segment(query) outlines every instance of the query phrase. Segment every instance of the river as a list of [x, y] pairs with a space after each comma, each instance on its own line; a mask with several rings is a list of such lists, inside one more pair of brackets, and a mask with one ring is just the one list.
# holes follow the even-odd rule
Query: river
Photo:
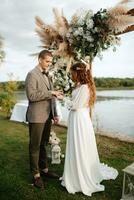
[[[100, 90], [102, 91], [97, 91], [97, 99], [94, 110], [93, 111], [93, 124], [95, 129], [99, 131], [106, 132], [110, 134], [118, 135], [122, 135], [125, 137], [133, 137], [134, 139], [134, 90]], [[17, 97], [18, 101], [22, 100], [26, 100], [26, 96], [24, 91], [20, 92], [17, 92]], [[62, 112], [64, 121], [66, 121], [68, 116], [68, 113], [66, 109], [62, 106]]]

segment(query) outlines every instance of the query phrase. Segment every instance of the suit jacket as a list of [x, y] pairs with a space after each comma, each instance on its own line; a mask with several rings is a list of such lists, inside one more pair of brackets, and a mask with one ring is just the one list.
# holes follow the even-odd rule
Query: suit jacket
[[53, 88], [52, 82], [49, 78], [49, 84], [48, 81], [48, 77], [44, 76], [38, 66], [36, 67], [28, 73], [25, 81], [26, 89], [26, 94], [29, 101], [28, 110], [27, 108], [26, 118], [28, 122], [33, 123], [45, 123], [49, 116], [51, 111], [53, 116], [57, 116], [56, 102], [56, 98], [52, 96], [51, 91]]

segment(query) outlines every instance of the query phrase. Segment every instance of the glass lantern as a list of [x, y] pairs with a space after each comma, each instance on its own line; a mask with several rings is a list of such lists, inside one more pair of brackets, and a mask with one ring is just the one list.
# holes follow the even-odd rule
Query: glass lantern
[[134, 161], [132, 164], [128, 166], [124, 169], [123, 170], [124, 174], [123, 183], [122, 198], [121, 200], [134, 200]]
[[61, 162], [61, 158], [60, 160], [61, 154], [61, 149], [59, 145], [54, 145], [52, 148], [52, 162], [50, 163], [55, 164], [60, 164]]

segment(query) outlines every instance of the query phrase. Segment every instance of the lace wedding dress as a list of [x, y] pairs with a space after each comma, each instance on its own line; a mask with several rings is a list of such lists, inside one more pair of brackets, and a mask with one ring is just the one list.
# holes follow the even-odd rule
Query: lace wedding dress
[[68, 131], [67, 135], [66, 154], [63, 175], [61, 181], [62, 186], [66, 187], [67, 191], [70, 193], [81, 192], [86, 195], [91, 196], [95, 192], [104, 191], [104, 186], [99, 183], [103, 180], [114, 179], [118, 176], [117, 170], [106, 165], [101, 163], [100, 162], [97, 149], [95, 136], [92, 124], [89, 113], [89, 109], [88, 104], [90, 96], [89, 95], [89, 91], [88, 86], [85, 84], [74, 90], [72, 94], [72, 100], [70, 106], [70, 111], [68, 119]]

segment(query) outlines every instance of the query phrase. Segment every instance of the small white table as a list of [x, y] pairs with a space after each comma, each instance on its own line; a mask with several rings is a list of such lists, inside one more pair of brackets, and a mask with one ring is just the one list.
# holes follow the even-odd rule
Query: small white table
[[12, 114], [10, 120], [15, 121], [22, 122], [26, 122], [26, 114], [28, 103], [27, 101], [21, 101], [23, 102], [16, 103], [13, 109]]
[[[28, 105], [28, 101], [22, 101], [17, 103], [16, 103], [13, 109], [12, 114], [10, 120], [20, 122], [25, 122], [26, 124], [26, 113]], [[59, 124], [64, 125], [66, 126], [67, 124], [68, 113], [69, 113], [68, 109], [63, 106], [57, 101], [57, 111], [60, 118], [60, 120]]]

